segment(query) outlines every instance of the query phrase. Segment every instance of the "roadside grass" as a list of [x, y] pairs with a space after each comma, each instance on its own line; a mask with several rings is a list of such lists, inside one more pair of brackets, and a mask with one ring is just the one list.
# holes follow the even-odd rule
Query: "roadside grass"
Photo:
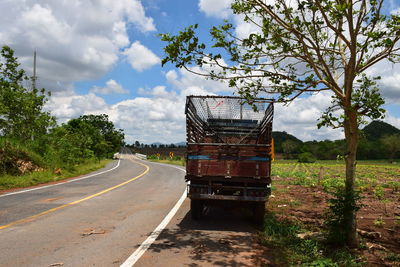
[[320, 240], [308, 238], [301, 238], [297, 235], [299, 234], [308, 232], [304, 225], [281, 218], [275, 213], [268, 213], [265, 217], [263, 232], [260, 233], [261, 244], [271, 248], [272, 255], [275, 263], [279, 266], [322, 266], [326, 267], [335, 266], [362, 266], [363, 263], [347, 249], [343, 248], [338, 249], [336, 248], [333, 249]]
[[155, 162], [169, 164], [181, 166], [185, 166], [186, 164], [185, 165], [185, 160], [179, 159], [181, 160], [177, 160], [161, 159], [146, 159], [151, 162]]
[[58, 170], [57, 173], [59, 174], [55, 174], [55, 170], [50, 169], [46, 169], [42, 171], [37, 171], [22, 175], [19, 176], [5, 175], [0, 176], [0, 190], [10, 189], [15, 188], [20, 188], [57, 181], [81, 175], [86, 174], [104, 167], [113, 160], [107, 159], [105, 160], [93, 160], [87, 161], [81, 164]]

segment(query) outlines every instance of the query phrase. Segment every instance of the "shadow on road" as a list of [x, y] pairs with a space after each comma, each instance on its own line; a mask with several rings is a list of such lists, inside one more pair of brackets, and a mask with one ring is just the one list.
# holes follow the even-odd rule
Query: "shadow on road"
[[179, 223], [175, 226], [164, 230], [160, 235], [156, 242], [148, 249], [152, 252], [159, 253], [157, 257], [168, 258], [168, 264], [176, 266], [257, 266], [255, 254], [260, 255], [261, 251], [257, 251], [257, 243], [255, 234], [257, 230], [251, 221], [250, 214], [244, 209], [224, 207], [210, 207], [201, 219], [195, 221], [191, 219], [190, 211], [186, 213]]

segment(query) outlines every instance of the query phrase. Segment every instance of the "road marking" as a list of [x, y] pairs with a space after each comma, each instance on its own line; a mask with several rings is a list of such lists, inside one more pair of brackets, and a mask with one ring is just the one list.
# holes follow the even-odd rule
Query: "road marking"
[[[155, 229], [150, 235], [134, 252], [120, 267], [130, 267], [134, 265], [146, 251], [158, 237], [174, 216], [186, 198], [187, 194], [187, 190], [185, 188], [185, 190], [180, 198], [175, 205], [166, 216], [163, 220]], [[181, 168], [169, 165], [166, 165], [166, 166], [175, 168], [180, 170], [184, 172], [187, 172]], [[163, 165], [165, 164], [161, 164], [159, 165]]]
[[106, 193], [115, 189], [123, 186], [143, 176], [150, 171], [150, 167], [142, 163], [136, 161], [132, 161], [134, 162], [145, 167], [145, 171], [133, 178], [124, 182], [114, 186], [106, 189], [94, 194], [84, 198], [65, 204], [45, 211], [35, 215], [29, 216], [29, 217], [18, 220], [5, 225], [0, 226], [0, 230], [19, 224], [29, 222], [34, 220], [39, 217], [56, 211], [65, 208], [69, 206], [75, 205], [87, 200], [88, 200]]
[[1, 195], [0, 194], [0, 198], [3, 197], [24, 193], [41, 189], [43, 189], [56, 186], [65, 184], [86, 179], [95, 176], [109, 172], [119, 167], [120, 163], [120, 160], [118, 160], [118, 162], [116, 166], [111, 169], [97, 173], [90, 175], [62, 182], [55, 184], [37, 187], [29, 189], [13, 192]]

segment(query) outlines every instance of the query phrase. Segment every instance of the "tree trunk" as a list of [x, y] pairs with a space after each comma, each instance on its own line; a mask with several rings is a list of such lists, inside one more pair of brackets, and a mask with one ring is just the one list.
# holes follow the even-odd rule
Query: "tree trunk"
[[346, 195], [346, 202], [349, 208], [345, 210], [344, 218], [345, 222], [346, 238], [346, 243], [350, 248], [354, 248], [358, 247], [359, 243], [356, 230], [357, 226], [355, 205], [353, 205], [354, 199], [354, 186], [356, 174], [356, 155], [358, 144], [358, 140], [359, 136], [358, 129], [357, 112], [353, 108], [349, 107], [345, 109], [345, 117], [344, 126], [346, 142], [346, 152], [345, 156], [346, 170], [345, 191]]

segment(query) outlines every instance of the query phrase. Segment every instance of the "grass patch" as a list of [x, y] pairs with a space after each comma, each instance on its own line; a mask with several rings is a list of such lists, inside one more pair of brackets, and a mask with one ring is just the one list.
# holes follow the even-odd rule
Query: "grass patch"
[[176, 160], [160, 159], [161, 160], [155, 159], [148, 159], [148, 161], [153, 162], [155, 162], [169, 164], [181, 166], [185, 166], [186, 164], [185, 165], [185, 160]]
[[297, 236], [300, 233], [307, 231], [302, 224], [292, 222], [286, 219], [280, 219], [273, 213], [269, 213], [265, 218], [264, 228], [261, 234], [263, 244], [271, 248], [275, 263], [284, 266], [360, 266], [363, 264], [358, 262], [355, 258], [347, 249], [341, 248], [339, 249], [331, 248], [321, 241], [314, 239], [302, 239]]
[[55, 174], [54, 170], [47, 169], [43, 171], [37, 172], [33, 172], [19, 176], [5, 175], [0, 176], [0, 190], [33, 186], [34, 185], [57, 181], [72, 177], [78, 176], [84, 174], [86, 174], [104, 167], [112, 160], [107, 159], [105, 160], [92, 160], [70, 167], [64, 169], [60, 169], [60, 174]]

